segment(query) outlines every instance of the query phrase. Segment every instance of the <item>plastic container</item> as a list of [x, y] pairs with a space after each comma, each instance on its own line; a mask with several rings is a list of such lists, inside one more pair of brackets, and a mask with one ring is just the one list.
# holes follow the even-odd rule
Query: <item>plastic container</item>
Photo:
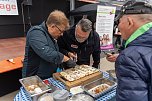
[[82, 87], [80, 86], [75, 86], [77, 87], [73, 87], [70, 89], [70, 93], [74, 95], [79, 93], [83, 93], [84, 91]]
[[61, 89], [63, 90], [57, 90], [53, 92], [53, 97], [54, 101], [66, 101], [67, 100], [69, 96], [69, 92], [67, 90]]
[[86, 94], [80, 94], [82, 93], [74, 95], [72, 97], [67, 100], [68, 101], [94, 101], [94, 99], [90, 96]]
[[44, 94], [38, 98], [38, 101], [54, 101], [53, 98], [53, 94], [51, 93], [46, 93]]

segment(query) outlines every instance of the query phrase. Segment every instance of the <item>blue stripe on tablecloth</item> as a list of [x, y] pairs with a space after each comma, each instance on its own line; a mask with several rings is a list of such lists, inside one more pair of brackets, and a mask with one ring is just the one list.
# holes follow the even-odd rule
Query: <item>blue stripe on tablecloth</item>
[[31, 97], [30, 96], [25, 90], [22, 86], [20, 89], [20, 92], [15, 96], [14, 101], [32, 101]]
[[14, 99], [14, 101], [19, 101], [20, 92], [18, 92]]
[[55, 86], [60, 89], [66, 89], [65, 85], [60, 82], [59, 81], [52, 78], [47, 79], [49, 80], [49, 82]]
[[22, 99], [24, 101], [32, 101], [31, 97], [30, 96], [25, 90], [22, 86], [21, 91], [24, 93], [21, 93]]
[[109, 73], [107, 72], [102, 72], [103, 74], [104, 79], [105, 78], [109, 78]]

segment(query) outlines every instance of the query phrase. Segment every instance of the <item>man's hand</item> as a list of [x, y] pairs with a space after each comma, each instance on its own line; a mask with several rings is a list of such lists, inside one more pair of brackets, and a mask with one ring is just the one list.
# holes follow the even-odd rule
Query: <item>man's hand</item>
[[111, 62], [115, 62], [119, 54], [113, 54], [109, 53], [106, 55], [106, 59]]
[[70, 59], [74, 60], [76, 63], [77, 59], [77, 54], [76, 53], [68, 52], [68, 57], [69, 55]]
[[68, 52], [68, 55], [71, 59], [76, 58], [76, 54], [71, 52]]
[[68, 56], [64, 55], [62, 62], [65, 62], [69, 60], [70, 58]]

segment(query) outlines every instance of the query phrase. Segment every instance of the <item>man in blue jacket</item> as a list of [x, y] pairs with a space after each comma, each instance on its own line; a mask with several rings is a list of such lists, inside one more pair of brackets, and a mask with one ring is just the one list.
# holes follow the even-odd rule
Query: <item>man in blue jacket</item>
[[100, 62], [100, 43], [99, 36], [96, 32], [92, 30], [92, 22], [88, 19], [83, 18], [78, 22], [76, 26], [73, 27], [64, 33], [63, 36], [58, 39], [58, 43], [60, 51], [61, 52], [71, 58], [74, 58], [76, 61], [78, 65], [83, 65], [81, 64], [90, 65], [90, 56], [92, 55], [94, 61], [92, 66], [98, 68], [98, 66]]
[[25, 77], [30, 76], [37, 75], [42, 79], [46, 79], [52, 76], [53, 72], [54, 74], [60, 66], [61, 63], [65, 62], [67, 66], [72, 67], [73, 67], [77, 64], [75, 62], [70, 59], [70, 58], [59, 52], [59, 50], [56, 40], [57, 42], [57, 40], [69, 26], [69, 24], [68, 20], [65, 15], [62, 11], [54, 10], [56, 11], [51, 12], [49, 16], [46, 21], [39, 25], [35, 26], [31, 28], [30, 29], [27, 34], [26, 39], [25, 56], [23, 65], [22, 76]]
[[116, 74], [118, 79], [118, 83], [116, 97], [116, 101], [152, 101], [151, 96], [152, 98], [152, 4], [151, 4], [147, 2], [137, 2], [133, 0], [132, 0], [128, 2], [122, 7], [122, 12], [120, 13], [116, 19], [120, 21], [119, 22], [118, 27], [122, 35], [122, 38], [126, 41], [125, 45], [125, 49], [121, 52], [116, 61], [115, 67], [116, 69]]

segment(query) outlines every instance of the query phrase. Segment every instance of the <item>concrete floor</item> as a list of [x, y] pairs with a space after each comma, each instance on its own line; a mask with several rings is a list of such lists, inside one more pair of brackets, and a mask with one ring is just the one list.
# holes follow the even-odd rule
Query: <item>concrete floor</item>
[[5, 95], [1, 97], [0, 96], [0, 101], [13, 101], [13, 100], [15, 96], [19, 91], [18, 89], [17, 91], [15, 91], [6, 95]]
[[[114, 63], [108, 62], [104, 56], [102, 54], [101, 59], [101, 63], [100, 61], [101, 65], [100, 63], [100, 68], [102, 71], [106, 71], [109, 70], [114, 69]], [[0, 97], [0, 101], [13, 101], [13, 99], [15, 96], [19, 91], [18, 89], [17, 91], [15, 91], [11, 93], [4, 96]], [[103, 59], [103, 57], [104, 57], [104, 58]]]

